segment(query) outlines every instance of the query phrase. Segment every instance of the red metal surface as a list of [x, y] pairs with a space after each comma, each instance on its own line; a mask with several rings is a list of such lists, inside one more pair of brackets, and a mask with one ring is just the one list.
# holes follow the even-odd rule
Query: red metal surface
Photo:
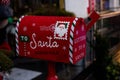
[[58, 77], [56, 73], [55, 67], [55, 63], [53, 62], [48, 62], [48, 73], [47, 80], [58, 80]]
[[80, 18], [78, 19], [74, 17], [57, 17], [39, 16], [24, 16], [26, 17], [22, 18], [18, 27], [18, 44], [19, 50], [18, 48], [19, 54], [20, 56], [24, 56], [33, 58], [37, 58], [40, 59], [53, 61], [58, 62], [63, 62], [68, 63], [70, 62], [74, 64], [75, 63], [84, 57], [86, 52], [86, 27], [84, 23], [84, 20]]

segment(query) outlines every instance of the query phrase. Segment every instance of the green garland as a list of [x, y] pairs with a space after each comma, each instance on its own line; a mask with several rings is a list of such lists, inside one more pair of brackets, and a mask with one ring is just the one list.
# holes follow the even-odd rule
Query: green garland
[[13, 62], [4, 52], [0, 50], [0, 71], [9, 71], [13, 66]]

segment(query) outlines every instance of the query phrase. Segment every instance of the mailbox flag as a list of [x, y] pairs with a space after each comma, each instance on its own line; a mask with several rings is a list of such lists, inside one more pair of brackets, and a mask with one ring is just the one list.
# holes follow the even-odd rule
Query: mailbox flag
[[88, 31], [94, 24], [99, 18], [100, 16], [95, 12], [97, 11], [94, 11], [90, 14], [89, 19], [90, 17], [90, 21], [87, 25], [87, 27], [86, 31]]

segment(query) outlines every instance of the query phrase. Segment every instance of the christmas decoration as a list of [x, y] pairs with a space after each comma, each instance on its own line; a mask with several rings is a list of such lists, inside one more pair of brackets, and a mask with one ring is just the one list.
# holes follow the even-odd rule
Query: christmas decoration
[[[82, 19], [82, 18], [66, 17], [59, 17], [41, 16], [22, 16], [24, 17], [20, 18], [18, 24], [17, 22], [16, 32], [17, 30], [16, 37], [16, 50], [20, 56], [26, 56], [28, 57], [40, 59], [53, 61], [57, 62], [61, 62], [70, 63], [74, 64], [85, 56], [86, 46], [86, 27]], [[28, 21], [29, 19], [29, 23]], [[19, 23], [20, 21], [20, 25]]]
[[70, 17], [64, 17], [46, 16], [22, 16], [17, 24], [16, 31], [16, 52], [17, 52], [19, 56], [23, 56], [33, 58], [45, 60], [49, 61], [48, 66], [48, 75], [47, 80], [58, 80], [55, 70], [54, 62], [59, 62], [70, 63], [75, 64], [85, 56], [86, 50], [86, 32], [89, 30], [99, 17], [99, 15], [95, 12], [94, 12], [90, 15], [91, 21], [87, 25], [85, 24], [84, 19], [80, 18]]

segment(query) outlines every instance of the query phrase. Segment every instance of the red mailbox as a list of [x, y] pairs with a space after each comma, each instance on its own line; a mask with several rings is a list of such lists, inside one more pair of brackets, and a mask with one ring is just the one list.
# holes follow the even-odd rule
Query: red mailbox
[[57, 17], [39, 16], [25, 16], [20, 19], [20, 23], [17, 27], [17, 33], [18, 31], [17, 38], [18, 39], [16, 39], [18, 43], [17, 46], [17, 51], [20, 56], [24, 56], [34, 58], [46, 60], [58, 62], [63, 62], [68, 63], [70, 62], [74, 64], [85, 56], [86, 46], [86, 26], [83, 19], [82, 18], [66, 17]]
[[[90, 16], [91, 20], [87, 25], [86, 25], [83, 19], [82, 18], [68, 17], [64, 17], [46, 16], [27, 16], [21, 17], [18, 23], [17, 22], [16, 33], [16, 52], [19, 54], [17, 55], [33, 58], [50, 61], [55, 62], [59, 62], [70, 63], [75, 64], [76, 63], [85, 56], [86, 50], [86, 33], [97, 20], [99, 17], [99, 16], [94, 10]], [[54, 64], [50, 63], [49, 66], [48, 70], [49, 74], [47, 80], [58, 80], [57, 76], [56, 76], [54, 68]]]

